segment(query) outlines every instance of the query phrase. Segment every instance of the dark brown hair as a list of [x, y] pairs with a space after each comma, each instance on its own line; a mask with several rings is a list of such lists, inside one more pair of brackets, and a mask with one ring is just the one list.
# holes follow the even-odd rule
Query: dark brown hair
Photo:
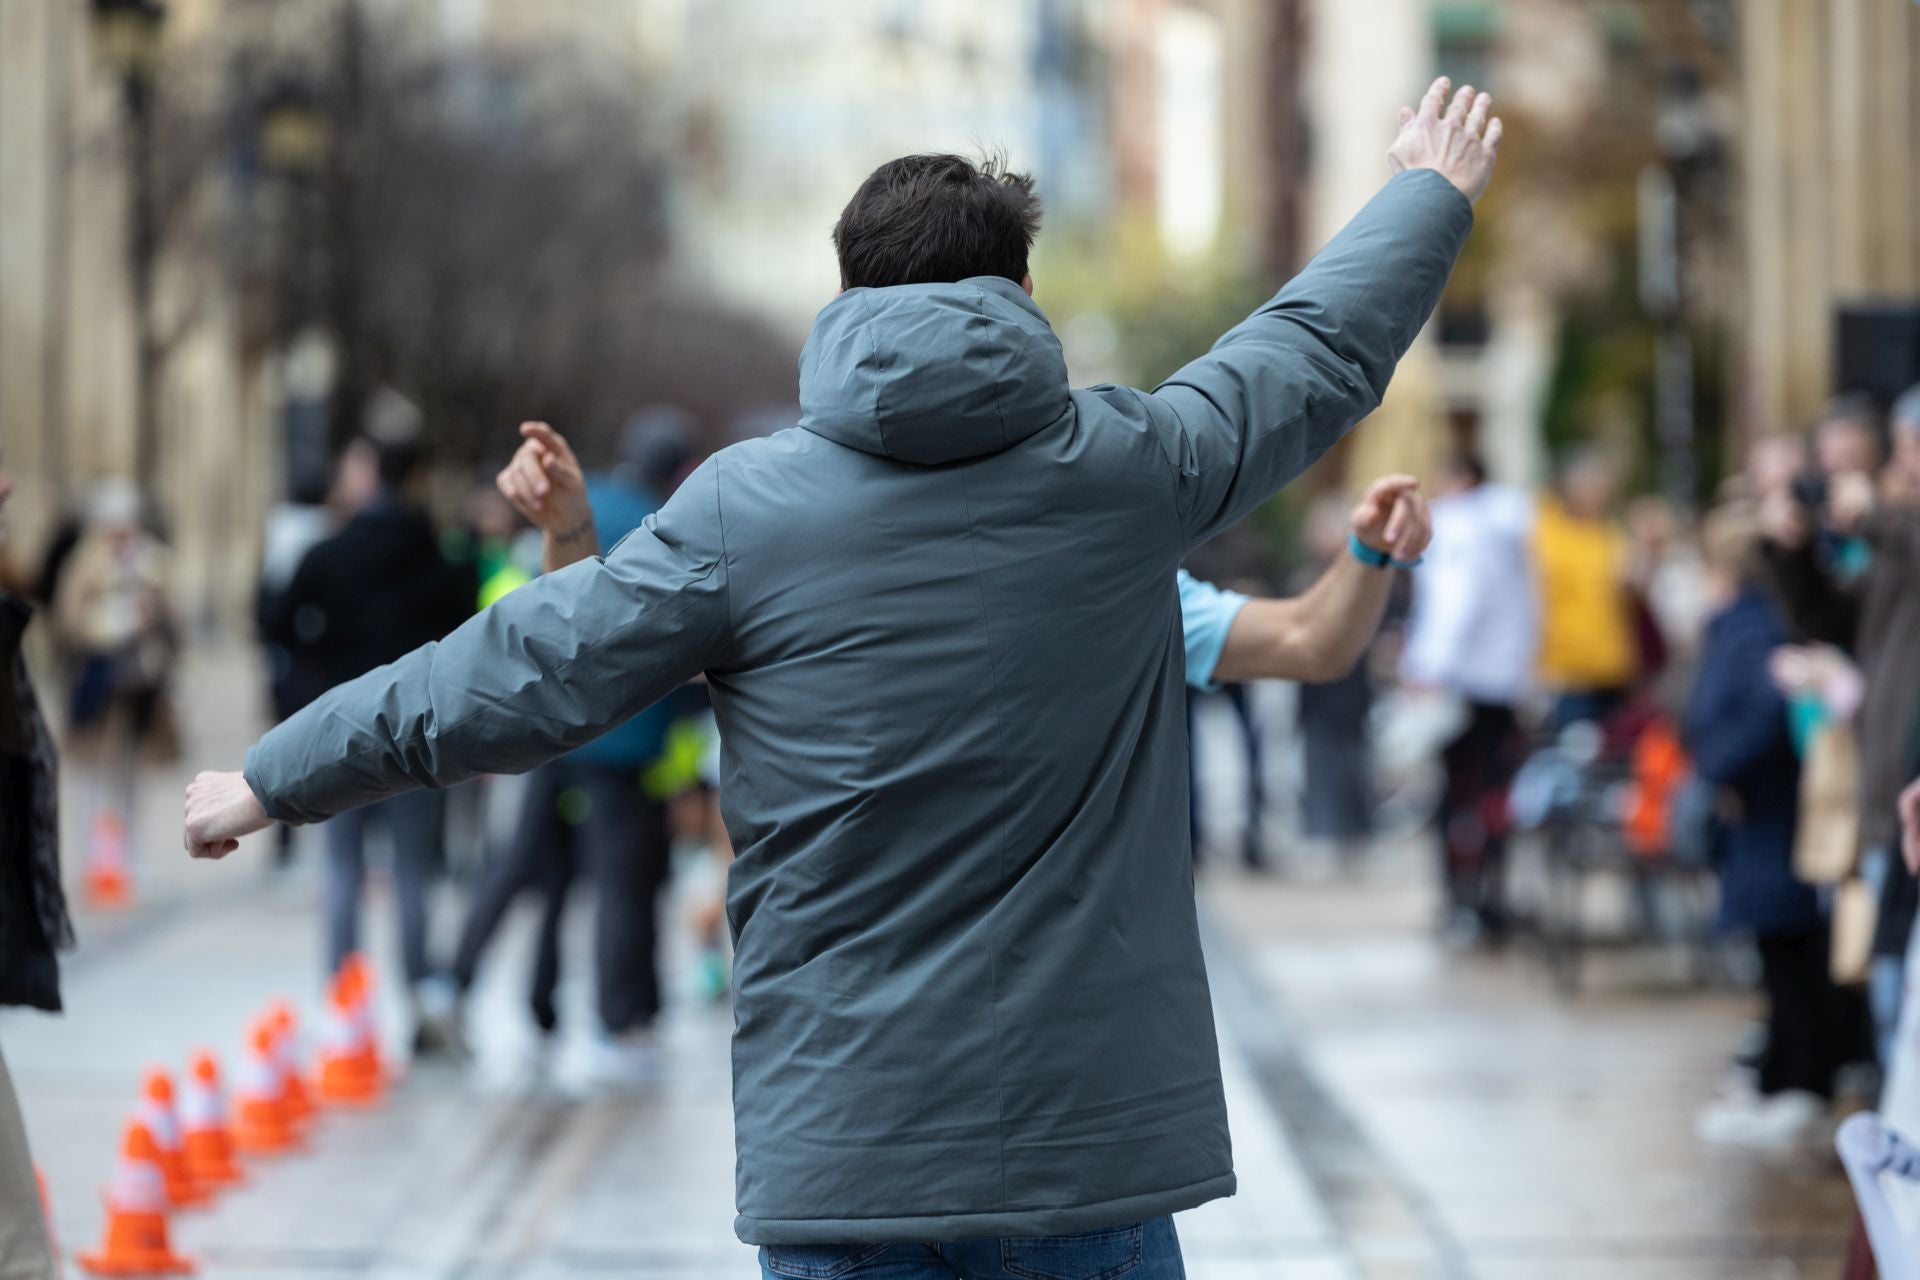
[[1008, 171], [1003, 157], [987, 157], [978, 164], [952, 154], [923, 154], [898, 158], [880, 166], [863, 182], [839, 218], [833, 233], [844, 288], [951, 282], [977, 276], [998, 276], [1017, 282], [1028, 274], [1028, 255], [1041, 222], [1041, 207], [1031, 176]]

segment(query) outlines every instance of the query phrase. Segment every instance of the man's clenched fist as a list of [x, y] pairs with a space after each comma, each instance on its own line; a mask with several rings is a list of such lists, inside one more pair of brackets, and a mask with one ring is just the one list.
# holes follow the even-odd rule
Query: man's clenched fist
[[200, 772], [188, 787], [185, 795], [184, 838], [186, 850], [195, 858], [221, 858], [237, 849], [239, 838], [268, 827], [271, 821], [242, 774], [238, 772]]
[[1400, 113], [1400, 133], [1388, 152], [1389, 169], [1396, 174], [1409, 169], [1427, 168], [1435, 170], [1454, 184], [1471, 201], [1477, 200], [1488, 184], [1504, 126], [1498, 117], [1490, 117], [1491, 95], [1475, 92], [1471, 85], [1464, 85], [1448, 100], [1451, 83], [1444, 75], [1433, 82], [1418, 109], [1403, 107]]

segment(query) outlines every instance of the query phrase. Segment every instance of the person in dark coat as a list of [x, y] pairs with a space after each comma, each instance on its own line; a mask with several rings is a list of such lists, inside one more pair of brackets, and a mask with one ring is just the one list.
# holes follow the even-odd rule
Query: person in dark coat
[[1840, 646], [1858, 663], [1865, 682], [1865, 699], [1858, 715], [1862, 861], [1871, 883], [1883, 865], [1873, 947], [1873, 1004], [1880, 1035], [1891, 1043], [1900, 1009], [1901, 976], [1920, 899], [1920, 882], [1899, 860], [1897, 798], [1905, 780], [1908, 719], [1920, 704], [1920, 492], [1920, 385], [1898, 398], [1887, 417], [1893, 457], [1883, 469], [1882, 446], [1870, 405], [1848, 396], [1835, 404], [1813, 434], [1814, 469], [1785, 484], [1779, 478], [1759, 495], [1769, 579], [1798, 640]]
[[[0, 1005], [26, 1006], [56, 1013], [61, 1009], [56, 951], [74, 942], [60, 877], [55, 752], [24, 663], [21, 643], [32, 611], [26, 603], [0, 585]], [[33, 1165], [18, 1104], [4, 1060], [0, 1057], [0, 1275], [53, 1277], [59, 1274], [40, 1212]], [[0, 509], [13, 489], [9, 476], [0, 469]]]
[[[315, 654], [324, 689], [340, 685], [443, 637], [473, 614], [479, 591], [473, 567], [447, 561], [428, 514], [408, 499], [408, 487], [421, 455], [410, 433], [397, 432], [358, 440], [344, 454], [335, 497], [356, 511], [338, 532], [312, 546], [288, 584], [263, 610], [262, 629], [268, 641]], [[328, 861], [326, 944], [329, 972], [337, 971], [344, 956], [359, 949], [359, 901], [365, 876], [365, 841], [370, 826], [384, 827], [392, 844], [403, 966], [412, 997], [417, 1053], [447, 1048], [453, 1013], [452, 983], [438, 976], [428, 954], [427, 894], [441, 863], [443, 792], [428, 790], [397, 796], [335, 818], [325, 826]]]
[[1721, 885], [1720, 926], [1755, 936], [1768, 1004], [1766, 1048], [1759, 1064], [1758, 1096], [1730, 1099], [1703, 1112], [1698, 1131], [1707, 1140], [1755, 1146], [1787, 1146], [1810, 1134], [1827, 1112], [1845, 1038], [1838, 992], [1829, 975], [1829, 936], [1814, 889], [1794, 876], [1793, 851], [1798, 817], [1799, 765], [1789, 730], [1786, 702], [1768, 674], [1771, 653], [1789, 640], [1786, 626], [1761, 580], [1758, 526], [1742, 512], [1721, 511], [1707, 519], [1702, 538], [1713, 610], [1708, 619], [1697, 678], [1685, 719], [1685, 743], [1698, 776], [1719, 790], [1716, 853]]

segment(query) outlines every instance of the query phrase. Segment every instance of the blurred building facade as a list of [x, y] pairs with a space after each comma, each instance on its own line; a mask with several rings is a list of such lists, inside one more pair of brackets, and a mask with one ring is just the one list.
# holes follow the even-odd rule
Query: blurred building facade
[[[62, 515], [81, 508], [94, 484], [111, 477], [133, 477], [146, 457], [155, 509], [176, 547], [180, 592], [192, 615], [243, 610], [266, 488], [260, 434], [245, 428], [260, 405], [238, 362], [230, 295], [216, 282], [183, 278], [159, 252], [150, 254], [151, 287], [144, 324], [157, 375], [143, 413], [140, 371], [142, 341], [131, 260], [139, 251], [131, 213], [139, 169], [128, 123], [140, 77], [150, 74], [164, 43], [191, 40], [218, 17], [216, 0], [177, 0], [146, 33], [115, 31], [117, 5], [59, 0], [8, 0], [0, 9], [0, 460], [16, 475], [17, 493], [8, 513], [13, 558], [28, 561]], [[150, 192], [150, 217], [163, 221], [194, 195], [164, 189]]]
[[[356, 0], [366, 12], [444, 48], [530, 49], [563, 41], [593, 52], [593, 71], [645, 90], [646, 129], [670, 158], [670, 268], [688, 287], [766, 316], [797, 337], [838, 285], [829, 233], [845, 199], [876, 163], [905, 151], [996, 148], [1039, 178], [1051, 243], [1146, 235], [1163, 263], [1272, 283], [1306, 259], [1378, 189], [1395, 114], [1438, 70], [1496, 92], [1511, 125], [1507, 166], [1484, 214], [1498, 234], [1478, 236], [1440, 318], [1405, 360], [1386, 402], [1344, 459], [1349, 474], [1429, 469], [1449, 442], [1474, 444], [1502, 480], [1535, 484], [1549, 468], [1541, 427], [1571, 282], [1604, 275], [1588, 211], [1569, 206], [1540, 156], [1554, 145], [1577, 149], [1585, 121], [1612, 111], [1621, 61], [1665, 58], [1659, 14], [1717, 8], [1682, 0], [1608, 6], [1565, 0], [867, 0]], [[187, 612], [244, 616], [262, 515], [284, 490], [290, 363], [260, 336], [261, 283], [155, 262], [145, 329], [164, 351], [154, 395], [144, 398], [129, 239], [136, 174], [125, 76], [95, 15], [143, 0], [7, 0], [0, 4], [0, 455], [22, 480], [11, 523], [27, 554], [96, 480], [139, 470], [142, 433], [154, 438], [152, 488], [179, 550]], [[1830, 391], [1832, 311], [1837, 301], [1920, 293], [1920, 166], [1914, 165], [1920, 6], [1872, 0], [1753, 0], [1716, 7], [1738, 18], [1739, 377], [1754, 421], [1775, 430], [1801, 423]], [[345, 1], [168, 0], [159, 38], [167, 49], [191, 45], [242, 13], [315, 26], [331, 21]], [[1086, 360], [1068, 324], [1077, 377], [1113, 376], [1095, 349]]]
[[1742, 220], [1746, 326], [1741, 375], [1751, 427], [1767, 433], [1807, 426], [1835, 388], [1834, 311], [1837, 305], [1866, 302], [1920, 303], [1920, 78], [1920, 5], [1859, 0], [1804, 4], [1791, 0], [1744, 0], [1741, 7]]

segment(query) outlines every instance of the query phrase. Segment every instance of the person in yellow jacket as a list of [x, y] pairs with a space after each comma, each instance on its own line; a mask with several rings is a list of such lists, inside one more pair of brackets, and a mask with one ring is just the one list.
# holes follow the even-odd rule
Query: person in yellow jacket
[[1630, 556], [1626, 536], [1611, 516], [1618, 484], [1612, 463], [1594, 451], [1581, 451], [1562, 465], [1555, 491], [1540, 502], [1536, 516], [1534, 552], [1542, 614], [1539, 665], [1543, 685], [1554, 694], [1553, 722], [1557, 728], [1582, 720], [1601, 721], [1623, 700], [1638, 671], [1637, 642], [1629, 588]]

